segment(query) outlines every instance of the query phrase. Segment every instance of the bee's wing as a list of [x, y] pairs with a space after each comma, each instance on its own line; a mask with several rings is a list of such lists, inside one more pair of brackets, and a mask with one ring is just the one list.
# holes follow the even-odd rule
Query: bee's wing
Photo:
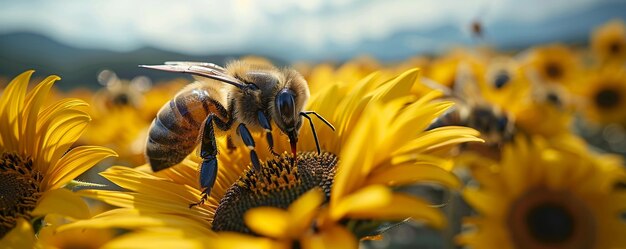
[[218, 65], [213, 63], [203, 62], [182, 61], [181, 61], [168, 61], [163, 64], [168, 65], [187, 65], [192, 66], [190, 65], [204, 67], [211, 69], [217, 70], [221, 72], [226, 72], [226, 69]]
[[183, 73], [191, 74], [216, 80], [233, 85], [239, 88], [246, 88], [245, 83], [226, 73], [225, 69], [214, 64], [210, 63], [200, 63], [194, 62], [190, 63], [184, 62], [170, 62], [170, 64], [158, 65], [139, 65], [139, 67], [154, 69], [163, 71]]

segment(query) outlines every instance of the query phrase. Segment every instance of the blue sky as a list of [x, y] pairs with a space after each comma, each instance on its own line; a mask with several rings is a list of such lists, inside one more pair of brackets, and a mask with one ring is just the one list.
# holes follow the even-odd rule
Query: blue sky
[[[24, 31], [46, 35], [61, 43], [84, 48], [94, 48], [118, 51], [128, 51], [147, 46], [188, 54], [256, 53], [277, 56], [288, 60], [342, 58], [367, 53], [380, 57], [442, 50], [456, 44], [472, 44], [467, 25], [476, 18], [482, 22], [488, 33], [487, 39], [497, 45], [506, 46], [515, 42], [517, 38], [558, 40], [560, 36], [575, 32], [588, 32], [592, 26], [612, 17], [577, 15], [586, 20], [577, 20], [573, 23], [560, 23], [564, 27], [575, 25], [563, 34], [545, 28], [553, 20], [607, 4], [625, 3], [625, 1], [605, 0], [481, 0], [477, 1], [449, 0], [428, 1], [424, 0], [371, 0], [367, 1], [345, 0], [318, 0], [296, 1], [279, 0], [259, 1], [248, 0], [218, 1], [190, 0], [186, 1], [122, 0], [96, 1], [66, 0], [44, 1], [0, 1], [0, 34]], [[509, 27], [520, 29], [512, 32]]]

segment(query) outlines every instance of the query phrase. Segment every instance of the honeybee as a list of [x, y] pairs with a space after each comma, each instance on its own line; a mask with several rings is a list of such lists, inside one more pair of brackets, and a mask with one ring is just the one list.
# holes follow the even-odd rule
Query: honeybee
[[271, 152], [276, 156], [271, 130], [274, 123], [289, 139], [292, 153], [295, 159], [297, 140], [303, 117], [308, 119], [319, 153], [320, 149], [312, 119], [309, 115], [314, 115], [334, 130], [331, 124], [314, 111], [302, 111], [310, 95], [307, 81], [296, 71], [289, 68], [279, 69], [268, 63], [256, 63], [245, 61], [232, 61], [225, 68], [212, 63], [198, 62], [167, 62], [163, 65], [140, 65], [140, 67], [172, 72], [184, 73], [194, 75], [197, 81], [185, 87], [160, 109], [150, 128], [146, 148], [146, 155], [153, 171], [163, 170], [180, 162], [200, 143], [200, 185], [203, 189], [202, 199], [189, 207], [203, 203], [208, 197], [217, 175], [218, 162], [216, 157], [218, 153], [215, 136], [226, 136], [230, 146], [235, 146], [232, 140], [238, 138], [249, 148], [251, 160], [254, 170], [259, 171], [261, 166], [255, 148], [255, 142], [250, 132], [264, 132]]
[[490, 157], [495, 158], [499, 158], [499, 149], [502, 144], [512, 139], [515, 132], [514, 117], [497, 106], [488, 102], [482, 97], [475, 78], [472, 74], [467, 65], [461, 63], [457, 69], [455, 84], [453, 89], [448, 88], [434, 81], [424, 78], [421, 81], [431, 88], [442, 91], [448, 100], [455, 102], [455, 106], [438, 118], [433, 121], [428, 129], [451, 125], [467, 126], [478, 130], [485, 141], [483, 149], [481, 144], [469, 145], [476, 147], [471, 149]]
[[472, 35], [478, 38], [482, 38], [484, 30], [483, 31], [483, 26], [480, 20], [476, 19], [470, 23], [470, 30], [472, 34]]

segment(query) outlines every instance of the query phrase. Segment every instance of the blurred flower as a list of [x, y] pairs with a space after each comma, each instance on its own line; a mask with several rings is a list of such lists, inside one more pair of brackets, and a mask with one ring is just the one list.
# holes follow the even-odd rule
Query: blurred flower
[[152, 84], [151, 80], [144, 76], [139, 76], [129, 81], [119, 79], [115, 73], [109, 70], [103, 70], [98, 75], [98, 82], [105, 87], [94, 95], [94, 102], [97, 112], [105, 113], [110, 110], [117, 108], [129, 107], [131, 108], [140, 109], [144, 103], [144, 98], [143, 93], [147, 91], [151, 88]]
[[618, 63], [623, 64], [626, 60], [626, 27], [622, 20], [613, 20], [594, 30], [591, 37], [591, 49], [598, 60], [603, 63]]
[[587, 76], [585, 80], [576, 91], [584, 97], [583, 106], [584, 114], [591, 122], [604, 125], [612, 123], [617, 123], [622, 125], [626, 125], [626, 70], [620, 67], [606, 67], [593, 71]]
[[524, 75], [519, 62], [512, 58], [507, 56], [498, 56], [489, 59], [486, 68], [485, 75], [477, 79], [480, 92], [484, 99], [506, 110], [511, 106], [512, 101], [518, 101], [528, 94], [529, 84], [527, 77]]
[[571, 86], [577, 82], [576, 76], [579, 72], [580, 62], [576, 54], [563, 44], [552, 44], [532, 48], [526, 59], [524, 69], [524, 73], [528, 74], [529, 80], [537, 82], [539, 84], [561, 84], [565, 86]]
[[[337, 128], [335, 133], [316, 120], [317, 132], [323, 152], [318, 155], [310, 129], [301, 130], [297, 163], [287, 154], [277, 157], [259, 149], [260, 158], [264, 159], [261, 172], [256, 172], [249, 167], [250, 160], [244, 147], [227, 150], [225, 139], [217, 139], [223, 152], [217, 155], [220, 164], [217, 180], [206, 203], [190, 209], [188, 204], [198, 202], [200, 195], [197, 167], [199, 159], [193, 155], [178, 165], [154, 174], [141, 172], [142, 167], [135, 169], [112, 167], [101, 175], [131, 192], [88, 190], [82, 193], [122, 208], [106, 212], [91, 219], [67, 225], [62, 229], [81, 228], [120, 227], [142, 231], [123, 237], [120, 243], [136, 244], [148, 237], [154, 238], [166, 228], [179, 229], [185, 232], [168, 232], [167, 238], [180, 244], [232, 248], [272, 248], [297, 244], [314, 247], [333, 244], [355, 249], [359, 239], [378, 234], [377, 227], [362, 226], [361, 221], [397, 222], [412, 217], [440, 229], [445, 223], [443, 215], [422, 199], [393, 191], [394, 187], [421, 182], [432, 182], [448, 187], [460, 187], [457, 178], [446, 170], [449, 161], [441, 157], [458, 144], [463, 142], [480, 141], [475, 130], [463, 127], [444, 127], [424, 132], [430, 122], [453, 104], [443, 101], [432, 101], [441, 94], [434, 92], [420, 98], [412, 95], [410, 91], [418, 76], [418, 70], [411, 70], [387, 81], [376, 80], [374, 74], [354, 84], [350, 92], [336, 83], [311, 96], [309, 107], [328, 119]], [[289, 143], [277, 136], [276, 151], [288, 151]], [[268, 146], [260, 136], [256, 136], [257, 147]]]
[[150, 122], [139, 115], [140, 111], [131, 107], [119, 107], [103, 113], [95, 112], [93, 120], [87, 131], [81, 137], [79, 141], [84, 144], [94, 144], [108, 147], [113, 149], [119, 153], [119, 158], [116, 160], [117, 164], [126, 165], [137, 165], [145, 163], [145, 142], [147, 138], [147, 132]]
[[619, 159], [611, 156], [596, 155], [589, 152], [585, 146], [569, 140], [554, 140], [549, 143], [540, 138], [529, 140], [518, 136], [515, 142], [504, 149], [502, 163], [488, 163], [478, 160], [483, 165], [473, 169], [472, 174], [480, 186], [466, 188], [462, 196], [479, 215], [464, 218], [467, 229], [458, 238], [458, 242], [473, 248], [620, 248], [626, 246], [626, 239], [622, 236], [626, 231], [626, 225], [619, 216], [626, 208], [624, 200], [626, 192], [616, 185], [626, 179], [626, 174]]
[[91, 112], [93, 120], [89, 128], [79, 140], [80, 143], [106, 146], [118, 152], [119, 156], [115, 163], [119, 165], [139, 165], [145, 163], [145, 144], [148, 128], [161, 107], [170, 100], [183, 84], [182, 80], [173, 80], [156, 85], [152, 87], [150, 80], [142, 76], [136, 77], [130, 81], [120, 80], [112, 71], [104, 70], [99, 75], [99, 80], [105, 87], [101, 89], [91, 98], [87, 95], [79, 95], [89, 100], [96, 108]]
[[67, 151], [83, 132], [90, 120], [89, 115], [77, 108], [87, 104], [77, 99], [64, 99], [45, 107], [43, 105], [55, 81], [60, 79], [56, 76], [49, 76], [27, 93], [27, 86], [33, 71], [27, 71], [13, 79], [6, 88], [0, 100], [0, 190], [0, 236], [4, 236], [0, 244], [10, 243], [13, 235], [28, 242], [33, 235], [33, 230], [28, 222], [33, 222], [37, 231], [42, 217], [49, 213], [54, 213], [79, 218], [86, 218], [90, 216], [87, 205], [76, 195], [63, 187], [102, 159], [117, 155], [109, 149], [95, 146], [80, 146]]

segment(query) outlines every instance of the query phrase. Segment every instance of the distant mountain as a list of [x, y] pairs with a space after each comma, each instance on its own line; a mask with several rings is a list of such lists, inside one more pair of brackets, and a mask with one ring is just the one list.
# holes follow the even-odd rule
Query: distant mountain
[[[189, 55], [147, 47], [128, 52], [119, 52], [97, 49], [88, 49], [71, 47], [60, 43], [42, 35], [27, 33], [14, 33], [10, 34], [0, 35], [0, 75], [12, 77], [24, 71], [31, 69], [36, 70], [36, 76], [46, 76], [52, 74], [58, 75], [63, 79], [57, 86], [62, 89], [70, 89], [79, 85], [84, 87], [95, 88], [100, 87], [96, 80], [97, 73], [103, 69], [109, 69], [115, 71], [120, 77], [129, 79], [139, 75], [145, 75], [155, 80], [164, 80], [180, 77], [182, 75], [152, 70], [137, 67], [141, 64], [160, 64], [166, 61], [180, 60], [187, 61], [204, 61], [222, 64], [231, 59], [240, 57], [242, 55], [209, 55], [205, 56]], [[286, 61], [274, 58], [269, 58], [279, 65], [285, 65]]]
[[[501, 22], [484, 24], [485, 36], [484, 42], [499, 49], [508, 50], [521, 50], [535, 45], [556, 42], [561, 42], [571, 44], [586, 44], [593, 29], [612, 19], [620, 18], [626, 22], [626, 1], [622, 0], [614, 1], [601, 1], [601, 4], [594, 5], [587, 9], [558, 15], [536, 22], [521, 22], [514, 20], [505, 20]], [[328, 46], [323, 56], [330, 57], [337, 60], [343, 60], [353, 57], [357, 54], [368, 54], [383, 61], [396, 60], [401, 60], [417, 54], [437, 54], [455, 46], [470, 46], [479, 43], [469, 35], [469, 23], [465, 26], [461, 26], [457, 23], [444, 23], [425, 29], [418, 29], [408, 28], [404, 30], [399, 30], [383, 39], [375, 40], [364, 40], [359, 45], [341, 46]], [[324, 59], [315, 54], [306, 55], [314, 60]]]

